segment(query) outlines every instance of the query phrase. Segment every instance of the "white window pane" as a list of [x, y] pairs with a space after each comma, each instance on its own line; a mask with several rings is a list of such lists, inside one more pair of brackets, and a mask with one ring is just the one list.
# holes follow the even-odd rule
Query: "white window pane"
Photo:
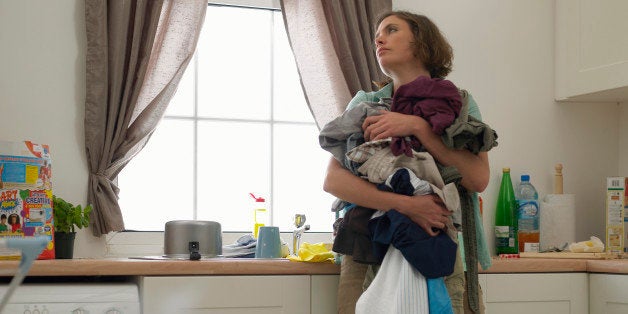
[[311, 113], [306, 103], [294, 57], [291, 50], [283, 23], [281, 12], [276, 12], [274, 18], [275, 27], [274, 28], [275, 40], [274, 59], [274, 76], [273, 93], [274, 109], [273, 114], [275, 120], [289, 121], [310, 122], [314, 121]]
[[175, 94], [171, 100], [165, 113], [166, 116], [191, 117], [194, 115], [194, 74], [195, 70], [194, 59], [192, 59], [179, 83]]
[[198, 46], [199, 58], [198, 89], [199, 115], [205, 117], [249, 119], [270, 119], [270, 48], [272, 12], [267, 10], [257, 10], [244, 8], [226, 7], [214, 7], [210, 6], [206, 14], [205, 23], [200, 36]]
[[198, 219], [217, 221], [221, 223], [222, 230], [229, 231], [251, 231], [253, 226], [253, 200], [249, 193], [266, 198], [266, 203], [270, 205], [270, 126], [265, 123], [219, 122], [203, 121], [199, 123], [198, 154]]
[[165, 222], [172, 220], [193, 218], [193, 121], [163, 119], [159, 126], [145, 147], [122, 171], [118, 178], [118, 182], [120, 189], [119, 201], [127, 230], [164, 230]]
[[311, 231], [326, 232], [331, 232], [334, 219], [334, 215], [331, 211], [331, 207], [334, 197], [322, 190], [325, 171], [330, 157], [329, 153], [320, 148], [318, 141], [318, 129], [313, 125], [302, 125], [280, 124], [275, 126], [274, 133], [275, 138], [274, 169], [274, 223], [279, 226], [282, 231], [294, 229], [294, 214], [306, 214], [306, 224], [310, 225]]

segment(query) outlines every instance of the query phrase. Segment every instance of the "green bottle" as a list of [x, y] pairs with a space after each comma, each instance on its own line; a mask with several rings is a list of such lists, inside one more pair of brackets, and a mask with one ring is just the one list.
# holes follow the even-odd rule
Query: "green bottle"
[[501, 184], [497, 201], [497, 205], [495, 217], [495, 242], [497, 254], [514, 254], [518, 253], [517, 233], [517, 217], [516, 212], [517, 208], [517, 204], [510, 175], [510, 168], [503, 168], [503, 172]]

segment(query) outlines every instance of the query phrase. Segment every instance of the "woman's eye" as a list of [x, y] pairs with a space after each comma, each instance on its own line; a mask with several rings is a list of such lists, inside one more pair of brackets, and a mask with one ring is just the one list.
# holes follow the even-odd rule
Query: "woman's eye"
[[397, 28], [393, 27], [389, 28], [389, 33], [393, 33], [393, 32], [397, 31]]

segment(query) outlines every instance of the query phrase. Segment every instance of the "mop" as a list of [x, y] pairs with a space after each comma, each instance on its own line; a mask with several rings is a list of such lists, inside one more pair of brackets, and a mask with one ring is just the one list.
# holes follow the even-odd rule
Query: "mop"
[[22, 251], [19, 267], [17, 272], [12, 279], [9, 286], [0, 303], [0, 314], [8, 302], [15, 289], [21, 284], [33, 263], [47, 245], [49, 240], [48, 237], [34, 237], [32, 238], [0, 238], [0, 249], [18, 249]]

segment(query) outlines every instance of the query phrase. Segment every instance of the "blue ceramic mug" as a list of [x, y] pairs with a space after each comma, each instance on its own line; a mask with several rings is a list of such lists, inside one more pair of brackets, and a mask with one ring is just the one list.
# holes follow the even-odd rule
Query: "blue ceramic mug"
[[272, 226], [263, 226], [259, 228], [258, 237], [255, 253], [255, 258], [281, 258], [281, 244], [279, 228]]

